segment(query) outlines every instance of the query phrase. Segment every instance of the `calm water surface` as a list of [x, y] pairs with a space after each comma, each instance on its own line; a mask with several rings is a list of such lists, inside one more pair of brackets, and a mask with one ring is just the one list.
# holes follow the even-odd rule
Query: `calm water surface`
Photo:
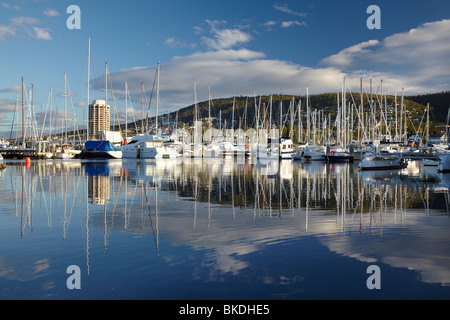
[[[149, 161], [123, 160], [110, 162], [70, 161], [33, 162], [28, 168], [21, 162], [7, 162], [7, 168], [0, 173], [0, 299], [156, 299], [160, 300], [211, 299], [254, 300], [303, 299], [450, 299], [450, 228], [448, 191], [450, 176], [436, 173], [436, 168], [422, 166], [420, 162], [412, 162], [407, 170], [382, 172], [358, 172], [356, 164], [310, 164], [298, 162], [276, 162], [265, 164], [237, 163], [232, 160], [187, 160]], [[366, 284], [368, 278], [367, 267], [377, 265], [381, 271], [381, 290], [369, 290]], [[68, 290], [66, 283], [68, 278], [67, 267], [77, 265], [81, 273], [81, 290]]]

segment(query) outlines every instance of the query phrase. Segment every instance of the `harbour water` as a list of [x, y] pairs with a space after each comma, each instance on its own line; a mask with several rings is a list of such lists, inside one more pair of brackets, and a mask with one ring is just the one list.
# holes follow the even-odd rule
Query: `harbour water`
[[[234, 159], [123, 160], [109, 161], [33, 161], [28, 167], [22, 161], [9, 161], [0, 175], [0, 298], [4, 300], [22, 299], [127, 299], [178, 300], [285, 300], [322, 299], [450, 299], [450, 237], [449, 198], [450, 174], [438, 174], [435, 167], [424, 167], [420, 161], [410, 163], [406, 170], [359, 172], [356, 164], [334, 164], [294, 162], [238, 163]], [[68, 288], [68, 266], [79, 266], [81, 288], [72, 290]], [[368, 266], [379, 266], [380, 289], [368, 288]]]

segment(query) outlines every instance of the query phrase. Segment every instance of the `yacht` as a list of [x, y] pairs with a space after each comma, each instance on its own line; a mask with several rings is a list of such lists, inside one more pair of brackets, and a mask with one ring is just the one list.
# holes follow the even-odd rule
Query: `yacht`
[[324, 161], [325, 159], [324, 155], [326, 154], [326, 147], [322, 146], [308, 146], [304, 148], [302, 158], [303, 161]]
[[168, 137], [160, 136], [151, 134], [149, 131], [144, 134], [136, 135], [138, 136], [133, 137], [129, 143], [121, 147], [121, 150], [123, 158], [157, 159], [175, 159], [181, 156], [175, 143]]
[[345, 163], [349, 162], [352, 163], [354, 159], [353, 155], [352, 155], [346, 150], [342, 148], [337, 148], [336, 150], [332, 150], [329, 154], [324, 155], [325, 160], [329, 163]]
[[384, 170], [403, 169], [407, 168], [408, 162], [399, 154], [391, 153], [385, 152], [387, 153], [367, 153], [358, 165], [359, 169], [363, 171], [368, 170]]
[[294, 151], [294, 147], [293, 149], [294, 144], [292, 140], [292, 139], [284, 137], [283, 137], [281, 138], [280, 139], [280, 159], [293, 159]]
[[439, 155], [439, 157], [440, 160], [438, 166], [437, 171], [443, 173], [449, 173], [450, 171], [450, 154], [443, 154]]

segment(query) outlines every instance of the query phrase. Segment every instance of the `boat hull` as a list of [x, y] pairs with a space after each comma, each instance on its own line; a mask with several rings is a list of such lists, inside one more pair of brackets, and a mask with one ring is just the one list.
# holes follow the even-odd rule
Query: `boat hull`
[[353, 163], [354, 159], [352, 156], [340, 155], [324, 155], [325, 160], [329, 163]]
[[122, 152], [120, 151], [84, 151], [79, 155], [80, 159], [93, 159], [97, 160], [110, 159], [122, 159]]
[[360, 167], [359, 169], [362, 171], [381, 170], [391, 170], [406, 169], [408, 165], [409, 164], [405, 163], [404, 164], [393, 166], [385, 165], [387, 166], [381, 166], [383, 165], [377, 166], [372, 166]]

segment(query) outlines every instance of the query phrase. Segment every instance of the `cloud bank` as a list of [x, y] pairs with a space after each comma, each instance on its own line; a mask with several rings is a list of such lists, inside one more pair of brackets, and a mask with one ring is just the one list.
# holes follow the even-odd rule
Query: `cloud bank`
[[[404, 87], [406, 94], [419, 94], [449, 90], [450, 70], [448, 63], [450, 59], [450, 19], [424, 24], [407, 32], [394, 34], [382, 40], [370, 40], [356, 44], [324, 59], [317, 66], [309, 67], [288, 61], [268, 59], [264, 53], [244, 48], [253, 40], [250, 34], [238, 29], [220, 29], [220, 22], [210, 22], [213, 37], [203, 37], [202, 41], [206, 49], [187, 56], [178, 56], [161, 65], [160, 83], [161, 103], [173, 107], [183, 107], [194, 103], [194, 83], [196, 83], [198, 101], [207, 100], [209, 86], [213, 98], [229, 97], [243, 95], [254, 95], [282, 94], [304, 95], [308, 86], [310, 93], [336, 92], [342, 88], [344, 76], [347, 80], [348, 89], [359, 91], [360, 77], [367, 84], [371, 78], [375, 82], [382, 80], [388, 94], [400, 93]], [[155, 75], [156, 65], [120, 70], [111, 74], [116, 97], [123, 95], [126, 80], [132, 95], [140, 96], [140, 83], [144, 82], [147, 89], [151, 90]], [[96, 83], [102, 82], [102, 77], [92, 80]]]

